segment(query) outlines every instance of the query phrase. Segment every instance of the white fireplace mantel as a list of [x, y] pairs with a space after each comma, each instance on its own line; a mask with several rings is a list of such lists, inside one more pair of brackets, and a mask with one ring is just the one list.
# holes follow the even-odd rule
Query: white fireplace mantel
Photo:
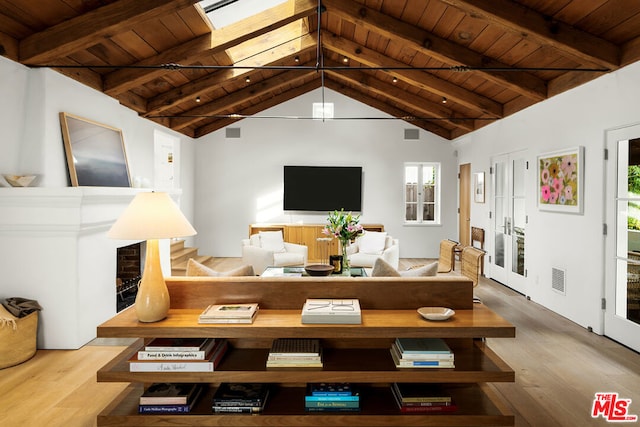
[[[0, 267], [3, 272], [0, 287], [0, 298], [21, 297], [37, 300], [43, 308], [40, 314], [38, 337], [38, 348], [57, 349], [76, 349], [95, 338], [97, 325], [116, 314], [116, 249], [135, 242], [108, 239], [106, 232], [137, 193], [151, 190], [132, 188], [85, 187], [50, 188], [34, 187], [30, 188], [0, 188]], [[170, 271], [168, 241], [163, 248], [163, 271]], [[181, 192], [173, 190], [172, 197], [178, 198]]]

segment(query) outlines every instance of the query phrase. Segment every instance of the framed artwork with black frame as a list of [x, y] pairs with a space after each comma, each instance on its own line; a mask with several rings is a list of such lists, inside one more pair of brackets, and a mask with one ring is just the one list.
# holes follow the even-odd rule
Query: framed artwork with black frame
[[69, 174], [72, 186], [130, 187], [131, 183], [122, 130], [64, 112], [59, 113]]

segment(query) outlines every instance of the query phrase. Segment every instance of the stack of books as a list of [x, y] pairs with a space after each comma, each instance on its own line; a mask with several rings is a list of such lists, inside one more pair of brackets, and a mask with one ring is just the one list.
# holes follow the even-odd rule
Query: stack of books
[[268, 368], [306, 367], [311, 367], [315, 368], [323, 366], [321, 345], [319, 339], [299, 338], [301, 339], [291, 338], [280, 338], [274, 340], [271, 347], [266, 364]]
[[258, 413], [262, 412], [265, 406], [268, 395], [269, 397], [270, 388], [268, 384], [260, 383], [221, 383], [214, 395], [212, 401], [212, 411], [218, 413]]
[[396, 367], [401, 368], [454, 368], [454, 354], [444, 340], [437, 338], [397, 338], [391, 347], [390, 351]]
[[153, 383], [145, 390], [139, 400], [139, 413], [144, 414], [172, 414], [189, 413], [200, 396], [204, 388], [204, 384], [198, 383]]
[[350, 383], [312, 383], [307, 385], [307, 393], [305, 396], [305, 410], [313, 412], [354, 412], [360, 410], [360, 396]]
[[201, 338], [156, 338], [135, 354], [129, 360], [129, 371], [134, 372], [153, 372], [160, 371], [169, 372], [173, 371], [180, 372], [213, 372], [227, 351], [228, 343], [226, 339]]
[[245, 304], [232, 304], [210, 305], [199, 315], [199, 323], [203, 324], [224, 323], [253, 323], [258, 311], [258, 303], [249, 303]]
[[302, 324], [362, 324], [360, 303], [358, 299], [347, 299], [307, 299], [304, 304], [301, 315]]
[[433, 384], [411, 383], [394, 383], [391, 388], [392, 392], [401, 412], [417, 412], [421, 413], [446, 412], [452, 412], [457, 410], [457, 406], [453, 402], [452, 398], [437, 385]]

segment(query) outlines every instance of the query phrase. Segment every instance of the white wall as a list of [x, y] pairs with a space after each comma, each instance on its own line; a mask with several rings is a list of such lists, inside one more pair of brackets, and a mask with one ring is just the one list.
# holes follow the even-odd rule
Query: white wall
[[[599, 333], [603, 331], [603, 319], [600, 300], [604, 295], [603, 211], [605, 164], [603, 156], [605, 130], [640, 121], [638, 102], [640, 98], [640, 62], [523, 110], [512, 116], [458, 139], [453, 144], [460, 152], [459, 163], [472, 163], [472, 172], [489, 171], [491, 156], [524, 149], [530, 166], [526, 179], [527, 195], [526, 207], [529, 220], [526, 231], [526, 267], [528, 271], [525, 293], [533, 300], [574, 321]], [[584, 215], [540, 212], [536, 204], [536, 156], [543, 153], [576, 146], [585, 146]], [[483, 205], [472, 204], [472, 224], [490, 230], [488, 213], [490, 202]], [[566, 268], [566, 295], [559, 294], [551, 289], [551, 267]]]
[[[404, 129], [414, 127], [406, 122], [394, 120], [345, 120], [325, 121], [255, 118], [242, 120], [233, 126], [241, 129], [241, 139], [225, 139], [224, 129], [199, 139], [196, 146], [196, 213], [194, 226], [199, 231], [195, 241], [202, 254], [227, 257], [241, 256], [241, 239], [248, 238], [248, 224], [259, 222], [310, 223], [326, 223], [327, 213], [296, 215], [282, 212], [283, 165], [346, 165], [363, 167], [363, 200], [362, 223], [382, 223], [388, 233], [400, 240], [401, 257], [437, 257], [441, 238], [457, 238], [457, 163], [450, 142], [420, 129], [420, 140], [404, 141]], [[442, 225], [429, 227], [403, 226], [403, 163], [409, 161], [442, 162]], [[390, 117], [331, 90], [325, 89], [325, 102], [335, 102], [335, 117]], [[318, 89], [259, 114], [265, 116], [311, 116], [312, 102], [322, 102], [322, 93]], [[334, 183], [327, 183], [327, 191], [338, 191]]]
[[[96, 326], [115, 314], [115, 248], [131, 243], [107, 239], [106, 232], [137, 190], [131, 189], [105, 189], [106, 197], [100, 196], [100, 189], [88, 192], [99, 194], [88, 199], [83, 196], [87, 189], [70, 188], [58, 113], [64, 111], [122, 130], [131, 178], [152, 183], [154, 170], [154, 129], [178, 138], [176, 189], [181, 189], [179, 200], [183, 212], [193, 223], [193, 154], [193, 140], [142, 118], [113, 99], [51, 70], [41, 69], [32, 70], [0, 56], [0, 128], [4, 129], [0, 142], [0, 173], [33, 173], [42, 175], [38, 188], [20, 189], [12, 188], [2, 179], [0, 183], [0, 265], [2, 276], [0, 283], [0, 300], [9, 297], [24, 297], [38, 300], [44, 309], [41, 315], [38, 344], [40, 348], [76, 348], [95, 337]], [[168, 271], [168, 243], [165, 249], [164, 270]]]

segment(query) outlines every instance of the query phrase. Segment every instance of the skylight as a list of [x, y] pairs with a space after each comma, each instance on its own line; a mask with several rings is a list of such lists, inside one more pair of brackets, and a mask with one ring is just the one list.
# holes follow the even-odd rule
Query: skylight
[[288, 0], [205, 0], [198, 2], [205, 11], [207, 16], [215, 29], [219, 29], [242, 20], [249, 17], [260, 13], [264, 11], [287, 1]]

